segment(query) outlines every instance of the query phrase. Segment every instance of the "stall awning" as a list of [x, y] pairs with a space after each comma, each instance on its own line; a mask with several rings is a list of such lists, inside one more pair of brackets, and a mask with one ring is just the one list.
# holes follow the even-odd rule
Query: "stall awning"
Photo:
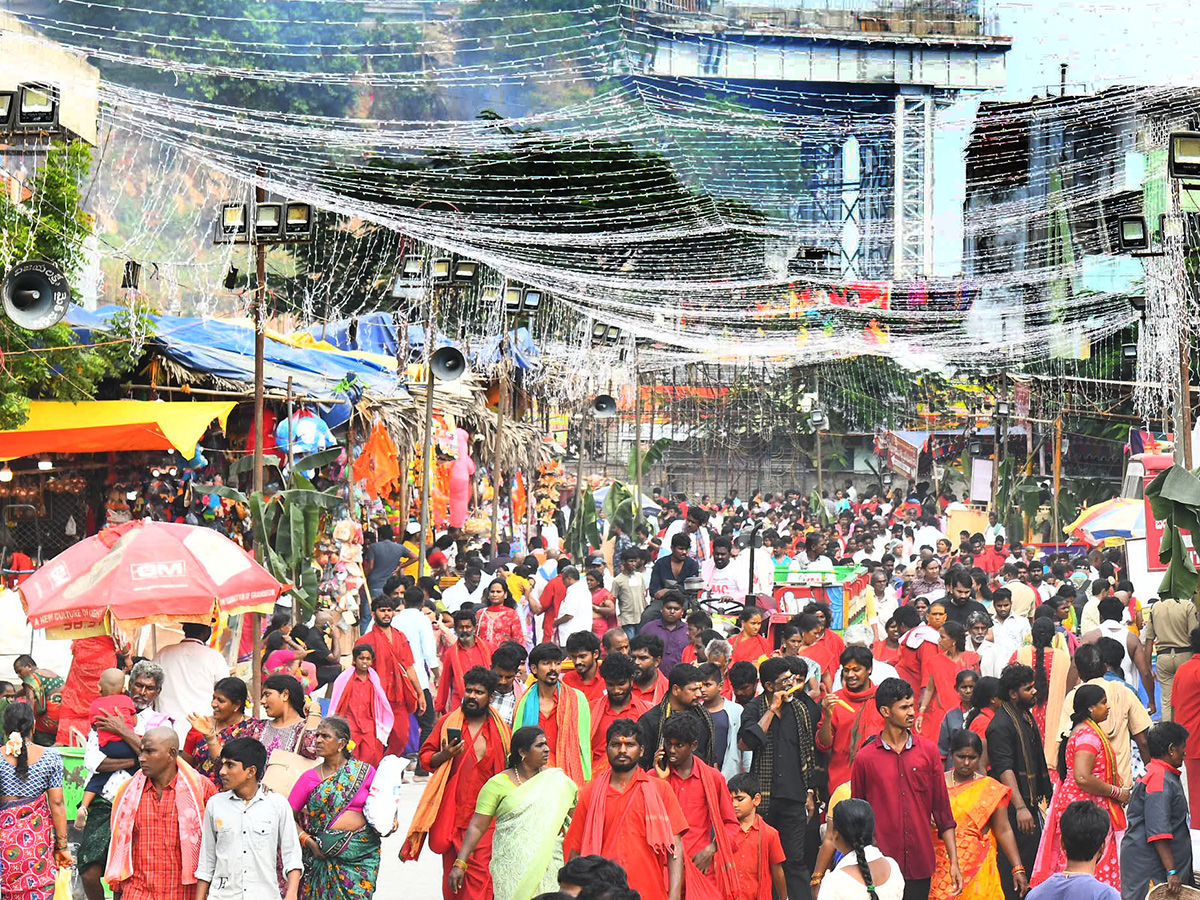
[[166, 402], [119, 400], [79, 402], [32, 401], [28, 420], [19, 429], [0, 431], [0, 459], [10, 459], [42, 453], [94, 453], [123, 450], [178, 450], [186, 459], [193, 456], [198, 442], [215, 418], [223, 428], [235, 402]]

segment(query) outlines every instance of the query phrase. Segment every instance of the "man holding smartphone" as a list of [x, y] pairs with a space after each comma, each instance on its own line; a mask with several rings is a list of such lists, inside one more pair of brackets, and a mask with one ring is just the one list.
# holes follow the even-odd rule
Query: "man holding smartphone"
[[509, 730], [501, 715], [489, 705], [498, 685], [498, 676], [489, 669], [477, 665], [464, 673], [462, 699], [458, 708], [439, 718], [419, 751], [419, 765], [432, 773], [419, 803], [401, 854], [402, 859], [418, 859], [426, 836], [432, 850], [442, 854], [444, 863], [443, 896], [446, 900], [484, 900], [493, 896], [489, 868], [492, 835], [490, 829], [480, 841], [471, 857], [462, 888], [456, 895], [448, 887], [449, 873], [455, 865], [465, 832], [473, 815], [480, 790], [489, 779], [505, 769]]

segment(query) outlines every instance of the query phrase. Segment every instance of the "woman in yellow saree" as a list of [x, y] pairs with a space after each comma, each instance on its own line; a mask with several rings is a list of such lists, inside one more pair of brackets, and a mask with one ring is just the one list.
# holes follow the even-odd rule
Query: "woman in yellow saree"
[[999, 782], [977, 771], [983, 748], [979, 736], [968, 729], [954, 733], [950, 743], [952, 768], [945, 776], [956, 823], [956, 846], [963, 886], [961, 894], [955, 895], [949, 875], [949, 861], [941, 841], [934, 840], [937, 868], [931, 882], [930, 900], [945, 900], [957, 896], [957, 900], [990, 900], [1003, 896], [996, 856], [998, 845], [1011, 864], [1015, 890], [1022, 894], [1027, 886], [1027, 879], [1009, 821], [1007, 810], [1011, 790]]

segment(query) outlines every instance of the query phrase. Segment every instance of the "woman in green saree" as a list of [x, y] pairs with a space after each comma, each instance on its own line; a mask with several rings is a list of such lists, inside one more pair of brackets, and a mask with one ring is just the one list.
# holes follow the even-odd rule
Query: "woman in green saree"
[[464, 835], [462, 846], [449, 877], [449, 886], [454, 893], [460, 889], [471, 855], [480, 839], [494, 820], [495, 824], [490, 865], [495, 900], [529, 900], [536, 895], [557, 890], [557, 873], [563, 863], [562, 840], [576, 802], [578, 787], [561, 769], [547, 767], [549, 748], [544, 731], [536, 726], [525, 726], [513, 733], [510, 748], [509, 767], [486, 782], [479, 795], [475, 813]]
[[45, 746], [54, 745], [57, 736], [59, 714], [62, 701], [62, 691], [66, 681], [62, 677], [47, 669], [38, 668], [34, 659], [28, 655], [20, 655], [14, 662], [14, 671], [23, 683], [25, 698], [34, 710], [35, 720], [33, 739], [34, 743]]
[[301, 827], [300, 840], [304, 853], [304, 872], [300, 889], [300, 900], [369, 900], [373, 897], [380, 861], [380, 836], [366, 821], [363, 810], [375, 772], [373, 766], [350, 758], [353, 747], [347, 722], [339, 717], [326, 717], [316, 730], [316, 746], [323, 763], [301, 775], [288, 798]]

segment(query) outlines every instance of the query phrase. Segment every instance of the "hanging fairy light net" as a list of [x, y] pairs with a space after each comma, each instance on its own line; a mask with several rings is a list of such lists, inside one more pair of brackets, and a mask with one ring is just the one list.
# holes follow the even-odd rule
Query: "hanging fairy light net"
[[[1135, 322], [1126, 284], [1073, 289], [1080, 262], [1057, 251], [1074, 238], [1056, 229], [1056, 208], [1084, 209], [1121, 192], [1120, 172], [1098, 177], [1081, 159], [1029, 177], [1055, 180], [1051, 189], [968, 209], [963, 277], [892, 283], [886, 260], [863, 263], [863, 276], [846, 280], [839, 265], [845, 182], [829, 176], [850, 141], [862, 166], [853, 201], [863, 210], [860, 241], [884, 243], [891, 227], [894, 88], [867, 84], [835, 96], [813, 84], [657, 77], [646, 67], [654, 26], [645, 6], [609, 2], [485, 0], [453, 5], [428, 0], [205, 2], [58, 0], [24, 5], [18, 18], [47, 37], [83, 51], [102, 71], [101, 136], [87, 202], [97, 218], [103, 256], [153, 264], [153, 287], [164, 310], [194, 313], [244, 313], [250, 298], [222, 287], [230, 267], [253, 271], [246, 246], [211, 245], [212, 226], [220, 201], [252, 199], [254, 185], [320, 209], [312, 245], [271, 253], [271, 305], [313, 328], [368, 311], [397, 309], [395, 286], [409, 254], [437, 252], [482, 263], [486, 276], [440, 297], [435, 324], [456, 341], [481, 340], [510, 326], [500, 299], [505, 285], [534, 286], [549, 298], [527, 322], [543, 354], [539, 378], [564, 399], [579, 399], [604, 381], [631, 381], [635, 340], [642, 370], [689, 364], [821, 364], [858, 357], [888, 357], [905, 369], [973, 373], [1069, 356], [1062, 344], [1104, 346]], [[1141, 88], [1079, 104], [1073, 115], [1092, 123], [1168, 102], [1174, 88]], [[1182, 316], [1158, 329], [1140, 373], [1146, 382], [1167, 382]], [[684, 5], [673, 11], [691, 17], [709, 54], [737, 52], [717, 18]], [[988, 270], [981, 257], [1016, 228], [1026, 233], [1026, 263]], [[843, 370], [843, 393], [871, 411], [879, 399], [869, 366]], [[1019, 132], [1063, 111], [1024, 106], [1009, 112], [1003, 126]], [[1008, 178], [1001, 149], [993, 173], [976, 173], [975, 190], [1004, 190]], [[1128, 136], [1098, 129], [1093, 147], [1119, 156]], [[963, 3], [930, 3], [926, 21], [963, 16]], [[621, 342], [593, 346], [595, 321], [620, 329]], [[1177, 298], [1181, 279], [1165, 271], [1152, 291]], [[429, 310], [418, 303], [398, 321], [421, 323]], [[833, 259], [796, 262], [813, 247]], [[1150, 390], [1138, 399], [1147, 408], [1164, 401]], [[937, 126], [970, 129], [969, 117]]]

